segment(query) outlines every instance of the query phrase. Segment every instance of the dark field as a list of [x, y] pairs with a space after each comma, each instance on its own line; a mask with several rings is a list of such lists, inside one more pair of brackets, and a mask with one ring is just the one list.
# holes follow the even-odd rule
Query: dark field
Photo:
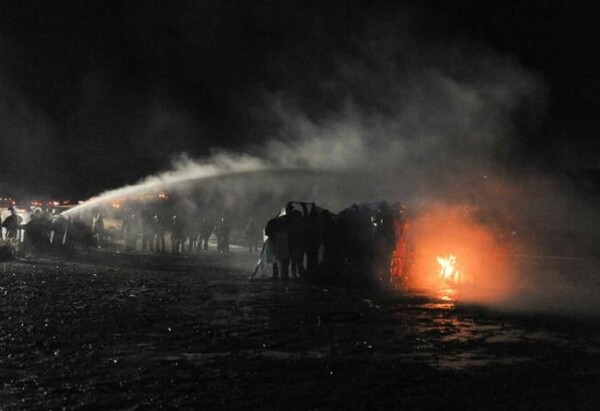
[[600, 322], [559, 316], [509, 315], [454, 303], [450, 294], [433, 300], [416, 292], [377, 294], [313, 286], [298, 282], [274, 283], [266, 279], [247, 280], [257, 256], [237, 254], [228, 259], [214, 255], [197, 258], [145, 257], [108, 253], [79, 256], [76, 263], [46, 257], [2, 264], [0, 275], [0, 357], [0, 409], [145, 409], [168, 408], [207, 409], [556, 409], [596, 409], [600, 396]]

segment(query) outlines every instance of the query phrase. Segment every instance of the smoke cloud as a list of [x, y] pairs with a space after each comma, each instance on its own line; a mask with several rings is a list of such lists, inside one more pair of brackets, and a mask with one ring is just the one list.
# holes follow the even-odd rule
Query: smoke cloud
[[[384, 197], [430, 193], [446, 184], [504, 169], [518, 167], [519, 131], [514, 120], [516, 116], [536, 116], [543, 101], [544, 90], [540, 81], [509, 57], [486, 50], [482, 46], [472, 43], [440, 44], [434, 42], [419, 44], [405, 33], [400, 35], [392, 30], [387, 33], [377, 33], [377, 38], [362, 40], [356, 44], [357, 50], [351, 59], [333, 55], [334, 67], [326, 79], [314, 78], [315, 101], [330, 98], [332, 105], [322, 112], [314, 113], [302, 97], [290, 90], [261, 91], [258, 106], [252, 108], [257, 122], [267, 122], [272, 135], [265, 142], [242, 153], [220, 152], [198, 161], [182, 156], [176, 159], [171, 170], [143, 180], [138, 188], [169, 184], [226, 173], [271, 169], [300, 169], [345, 173], [362, 177], [366, 187], [357, 186], [355, 180], [348, 185], [345, 177], [337, 183], [350, 189], [354, 198], [361, 198], [361, 192]], [[353, 198], [339, 199], [350, 202]]]

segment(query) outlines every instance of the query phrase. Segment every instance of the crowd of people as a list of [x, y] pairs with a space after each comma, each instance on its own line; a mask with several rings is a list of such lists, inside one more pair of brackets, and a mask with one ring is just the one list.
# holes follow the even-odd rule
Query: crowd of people
[[[183, 213], [177, 213], [166, 219], [159, 213], [154, 214], [144, 211], [138, 213], [131, 211], [124, 216], [121, 228], [126, 250], [132, 252], [138, 251], [147, 252], [180, 254], [187, 253], [200, 253], [208, 250], [209, 239], [215, 233], [217, 241], [217, 251], [222, 254], [230, 253], [230, 235], [232, 230], [228, 219], [224, 216], [216, 223], [211, 219], [204, 217], [190, 216]], [[170, 250], [167, 250], [165, 238], [170, 234]], [[137, 246], [141, 242], [141, 248]]]
[[[216, 237], [216, 251], [221, 254], [230, 254], [231, 223], [227, 217], [222, 217], [216, 220], [205, 217], [201, 218], [185, 213], [175, 213], [167, 217], [162, 217], [168, 213], [151, 212], [147, 210], [127, 210], [123, 215], [120, 227], [115, 223], [119, 219], [111, 219], [110, 228], [106, 225], [104, 212], [93, 215], [86, 213], [61, 214], [55, 210], [38, 208], [17, 211], [14, 207], [10, 207], [2, 223], [3, 230], [0, 230], [0, 240], [10, 243], [17, 249], [24, 252], [38, 252], [65, 248], [74, 249], [107, 248], [119, 248], [118, 243], [121, 238], [126, 252], [188, 254], [205, 252], [209, 250], [209, 241], [212, 236]], [[239, 223], [235, 227], [243, 232], [239, 242], [246, 244], [250, 252], [258, 251], [262, 242], [262, 227], [251, 217], [243, 228]]]
[[268, 222], [265, 229], [267, 237], [264, 261], [272, 265], [272, 279], [284, 279], [305, 277], [310, 280], [321, 279], [325, 275], [329, 276], [328, 281], [337, 275], [343, 276], [345, 284], [349, 281], [362, 282], [389, 281], [393, 255], [403, 228], [401, 212], [399, 208], [383, 203], [360, 206], [355, 205], [335, 215], [310, 203], [290, 203], [286, 207], [285, 212]]
[[37, 252], [62, 249], [68, 245], [81, 244], [92, 245], [94, 236], [80, 217], [68, 218], [62, 215], [56, 209], [49, 209], [35, 208], [24, 216], [19, 214], [14, 207], [8, 207], [8, 216], [1, 222], [4, 230], [0, 230], [0, 238], [9, 243], [16, 249], [23, 252]]
[[[239, 217], [234, 224], [225, 216], [215, 219], [210, 218], [211, 213], [201, 214], [172, 210], [128, 209], [123, 212], [120, 227], [117, 218], [112, 218], [107, 229], [104, 213], [69, 213], [65, 215], [50, 209], [34, 208], [31, 212], [21, 215], [11, 206], [2, 223], [0, 238], [14, 245], [21, 252], [36, 252], [69, 249], [109, 248], [118, 249], [122, 238], [125, 252], [171, 254], [199, 254], [209, 250], [209, 239], [216, 238], [216, 252], [225, 255], [230, 253], [231, 237], [235, 227], [235, 245], [246, 245], [248, 252], [258, 252], [262, 248], [261, 261], [266, 261], [271, 268], [273, 279], [305, 278], [312, 279], [344, 273], [344, 282], [363, 279], [367, 273], [380, 282], [390, 275], [391, 256], [402, 242], [403, 223], [400, 208], [383, 203], [350, 207], [335, 215], [311, 203], [289, 202], [280, 215], [268, 221], [264, 229], [267, 242], [263, 241], [263, 226], [254, 218], [247, 218], [245, 225]], [[402, 262], [397, 271], [403, 271]]]

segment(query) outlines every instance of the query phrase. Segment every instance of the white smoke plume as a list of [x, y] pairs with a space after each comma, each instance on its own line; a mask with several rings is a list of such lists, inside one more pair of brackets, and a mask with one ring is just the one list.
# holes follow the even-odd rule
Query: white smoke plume
[[[336, 59], [335, 77], [325, 80], [315, 79], [321, 94], [333, 94], [337, 103], [318, 114], [309, 114], [293, 93], [285, 90], [262, 93], [262, 106], [254, 109], [277, 125], [272, 136], [259, 146], [251, 147], [244, 153], [219, 152], [207, 158], [194, 160], [183, 155], [174, 161], [173, 169], [144, 179], [137, 184], [99, 195], [90, 205], [113, 198], [161, 188], [171, 188], [178, 183], [198, 181], [211, 177], [256, 171], [298, 169], [345, 174], [336, 184], [346, 198], [334, 199], [336, 204], [377, 196], [384, 198], [430, 192], [455, 179], [494, 172], [507, 164], [512, 167], [511, 159], [518, 142], [518, 131], [513, 120], [515, 115], [536, 114], [544, 94], [540, 81], [510, 57], [491, 52], [478, 45], [463, 43], [451, 45], [430, 43], [420, 47], [396, 47], [392, 37], [376, 40], [386, 44], [386, 53], [373, 53], [373, 43], [368, 41], [360, 45], [360, 52], [352, 60]], [[282, 184], [290, 184], [285, 178]]]

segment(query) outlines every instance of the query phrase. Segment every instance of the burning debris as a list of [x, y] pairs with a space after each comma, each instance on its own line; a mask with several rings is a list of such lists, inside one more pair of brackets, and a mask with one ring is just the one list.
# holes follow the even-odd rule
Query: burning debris
[[440, 277], [445, 281], [450, 281], [457, 284], [461, 282], [462, 275], [461, 271], [457, 267], [457, 262], [456, 257], [452, 254], [450, 254], [446, 257], [436, 257], [437, 262], [440, 264], [441, 268], [440, 273]]
[[469, 283], [473, 284], [473, 278], [467, 273], [465, 268], [462, 267], [456, 256], [452, 254], [447, 254], [449, 255], [436, 257], [436, 260], [440, 266], [440, 270], [439, 275], [441, 279], [447, 283], [454, 285], [460, 285]]

